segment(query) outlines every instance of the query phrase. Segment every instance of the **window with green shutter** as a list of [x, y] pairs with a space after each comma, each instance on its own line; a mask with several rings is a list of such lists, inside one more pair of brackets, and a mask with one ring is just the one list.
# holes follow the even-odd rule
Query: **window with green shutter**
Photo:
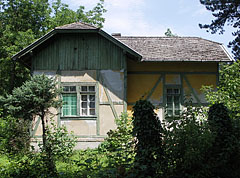
[[96, 84], [90, 83], [75, 83], [75, 86], [71, 86], [70, 83], [65, 84], [64, 83], [63, 86], [62, 100], [63, 100], [62, 112], [62, 116], [65, 117], [71, 116], [76, 117], [96, 117]]

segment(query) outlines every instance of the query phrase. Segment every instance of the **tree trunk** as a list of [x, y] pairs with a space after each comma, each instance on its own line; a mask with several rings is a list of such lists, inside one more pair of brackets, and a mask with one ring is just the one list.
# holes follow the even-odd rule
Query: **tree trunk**
[[45, 163], [45, 164], [47, 167], [49, 171], [49, 173], [48, 173], [50, 177], [57, 177], [57, 172], [54, 160], [52, 155], [51, 144], [50, 146], [47, 142], [46, 133], [46, 127], [44, 119], [45, 114], [43, 114], [39, 117], [41, 117], [42, 125], [43, 135], [42, 133], [43, 147], [43, 152], [46, 152], [43, 154], [46, 154], [46, 158], [44, 159]]

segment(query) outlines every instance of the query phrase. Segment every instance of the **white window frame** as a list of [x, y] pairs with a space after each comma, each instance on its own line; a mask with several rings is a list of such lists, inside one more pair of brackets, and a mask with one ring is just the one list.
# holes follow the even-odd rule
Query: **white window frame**
[[[62, 92], [63, 94], [72, 93], [76, 93], [77, 95], [77, 115], [63, 115], [63, 108], [61, 108], [61, 117], [64, 118], [96, 118], [97, 116], [97, 94], [98, 90], [97, 83], [89, 82], [83, 82], [75, 83], [77, 82], [69, 83], [65, 82], [61, 84], [62, 88], [63, 88], [66, 86], [71, 86], [76, 87], [76, 92], [68, 92], [64, 91]], [[81, 107], [82, 101], [82, 95], [87, 95], [87, 115], [83, 115], [82, 110], [82, 105]], [[90, 101], [90, 95], [94, 95], [95, 96], [94, 101], [94, 105], [96, 107], [92, 108], [95, 109], [95, 113], [94, 115], [90, 115], [90, 102], [93, 102], [93, 101]], [[82, 91], [81, 88], [82, 86], [86, 86], [88, 88], [92, 86], [96, 89], [93, 91]]]
[[[165, 105], [166, 117], [179, 117], [181, 113], [182, 107], [181, 102], [182, 98], [182, 94], [181, 85], [166, 85], [165, 88]], [[168, 110], [168, 96], [171, 96], [172, 98], [172, 115], [169, 115]], [[179, 98], [179, 109], [176, 108], [174, 100], [174, 96], [178, 96]], [[172, 89], [174, 91], [176, 89], [180, 92], [178, 93], [174, 93], [174, 92], [170, 94], [169, 92], [168, 94], [168, 89]], [[176, 109], [177, 110], [179, 110], [179, 114], [175, 114]]]

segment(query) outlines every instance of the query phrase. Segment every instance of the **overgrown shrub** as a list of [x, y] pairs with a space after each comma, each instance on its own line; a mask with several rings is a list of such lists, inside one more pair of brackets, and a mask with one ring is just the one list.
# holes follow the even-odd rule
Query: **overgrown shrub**
[[[51, 121], [49, 125], [46, 128], [46, 139], [47, 141], [46, 146], [49, 147], [49, 151], [50, 150], [54, 160], [61, 159], [65, 160], [69, 158], [73, 153], [73, 150], [76, 144], [76, 139], [78, 139], [74, 136], [73, 132], [69, 133], [64, 125], [60, 126], [58, 126], [53, 122], [55, 121]], [[39, 145], [42, 152], [44, 152], [44, 149], [42, 144]]]
[[212, 132], [214, 140], [213, 139], [213, 144], [210, 150], [209, 149], [210, 157], [208, 163], [211, 167], [211, 171], [212, 177], [227, 178], [225, 177], [233, 178], [238, 177], [240, 173], [240, 163], [239, 158], [240, 160], [239, 149], [239, 140], [234, 132], [233, 126], [234, 122], [230, 118], [228, 109], [221, 103], [219, 104], [215, 104], [210, 107], [209, 112], [208, 120], [210, 131]]
[[127, 113], [122, 113], [120, 117], [115, 119], [115, 124], [116, 122], [117, 127], [115, 130], [111, 130], [106, 134], [108, 135], [105, 139], [103, 143], [99, 146], [99, 150], [107, 155], [108, 159], [108, 166], [109, 168], [113, 168], [112, 172], [115, 176], [126, 177], [127, 172], [132, 165], [134, 157], [133, 146], [132, 125], [132, 121], [131, 117], [129, 117]]
[[204, 115], [202, 108], [192, 107], [190, 103], [180, 116], [176, 120], [172, 119], [169, 123], [165, 120], [163, 130], [164, 136], [163, 140], [164, 158], [164, 166], [162, 166], [162, 176], [168, 178], [204, 178], [209, 177], [208, 175], [210, 170], [209, 166], [205, 163], [208, 156], [208, 151], [212, 144], [212, 137], [211, 133], [208, 128], [207, 121], [203, 119], [201, 119]]
[[133, 177], [157, 177], [157, 173], [161, 168], [161, 164], [163, 156], [162, 143], [162, 130], [161, 123], [159, 119], [154, 111], [154, 107], [149, 101], [145, 100], [140, 100], [136, 102], [133, 108], [133, 136], [136, 137], [135, 150], [136, 154], [134, 162], [134, 168]]
[[14, 118], [9, 115], [5, 116], [2, 115], [1, 110], [0, 112], [0, 151], [4, 152], [4, 153], [10, 155], [8, 156], [15, 155], [24, 154], [24, 153], [29, 151], [30, 149], [30, 142], [29, 125], [29, 121], [21, 120], [23, 119], [18, 119]]

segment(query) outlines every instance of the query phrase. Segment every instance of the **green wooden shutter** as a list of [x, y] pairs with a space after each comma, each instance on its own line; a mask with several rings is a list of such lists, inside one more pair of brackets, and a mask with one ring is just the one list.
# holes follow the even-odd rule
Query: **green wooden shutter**
[[73, 93], [69, 94], [65, 94], [61, 95], [63, 96], [63, 116], [72, 116], [77, 115], [77, 94]]

